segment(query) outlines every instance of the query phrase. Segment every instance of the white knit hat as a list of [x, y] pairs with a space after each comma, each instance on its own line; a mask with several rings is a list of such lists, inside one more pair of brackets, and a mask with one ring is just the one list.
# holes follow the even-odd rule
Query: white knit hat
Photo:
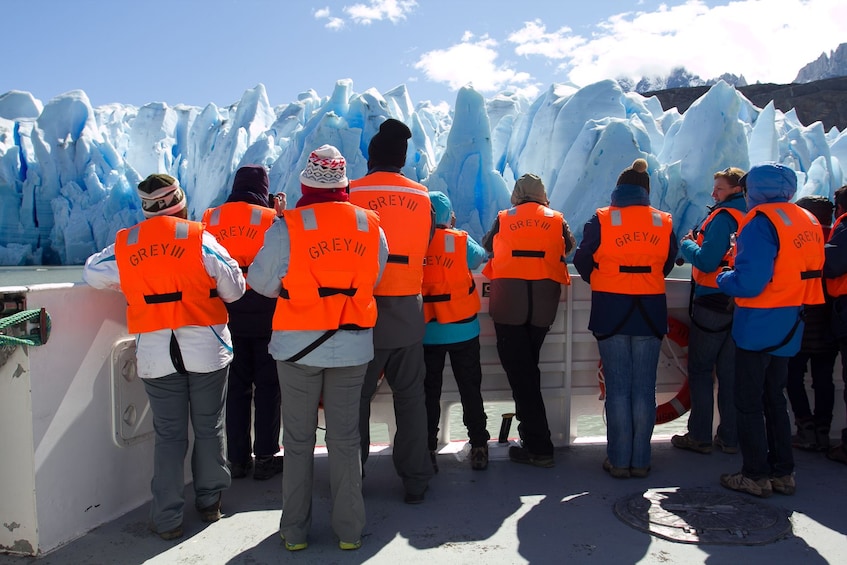
[[302, 185], [309, 187], [327, 189], [346, 188], [349, 183], [346, 174], [346, 163], [345, 159], [338, 149], [331, 145], [324, 145], [311, 152], [305, 168], [301, 173], [299, 178]]

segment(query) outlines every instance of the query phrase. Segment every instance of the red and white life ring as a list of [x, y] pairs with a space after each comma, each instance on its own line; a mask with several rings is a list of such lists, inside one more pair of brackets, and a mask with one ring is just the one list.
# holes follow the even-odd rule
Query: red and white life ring
[[[666, 348], [669, 353], [668, 358], [672, 360], [678, 370], [686, 377], [681, 388], [673, 398], [657, 407], [655, 424], [661, 424], [669, 422], [685, 414], [690, 408], [690, 397], [689, 384], [687, 376], [687, 349], [689, 341], [689, 327], [678, 319], [668, 317], [668, 333], [666, 337], [667, 344], [663, 344], [663, 355]], [[598, 378], [600, 390], [599, 400], [605, 400], [605, 382], [601, 360], [598, 364]]]

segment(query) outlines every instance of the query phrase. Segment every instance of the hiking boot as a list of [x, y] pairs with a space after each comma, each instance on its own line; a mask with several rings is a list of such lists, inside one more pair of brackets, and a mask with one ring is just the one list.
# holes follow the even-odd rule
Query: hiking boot
[[430, 457], [433, 470], [433, 472], [437, 474], [439, 471], [437, 460], [436, 451], [432, 450], [430, 452]]
[[356, 550], [361, 548], [362, 544], [361, 540], [358, 540], [354, 542], [349, 542], [339, 541], [339, 549], [344, 550]]
[[713, 446], [718, 449], [724, 453], [729, 454], [738, 454], [739, 450], [738, 446], [731, 446], [727, 444], [716, 434], [713, 441]]
[[470, 456], [471, 466], [473, 470], [484, 470], [487, 468], [489, 459], [488, 456], [488, 446], [486, 445], [477, 447], [473, 447], [470, 452]]
[[816, 441], [818, 451], [828, 451], [831, 446], [829, 434], [830, 434], [830, 427], [822, 425], [820, 426], [816, 426], [815, 431]]
[[252, 458], [247, 461], [242, 463], [235, 463], [228, 461], [227, 465], [230, 471], [231, 477], [233, 479], [238, 479], [246, 477], [247, 475], [253, 467], [253, 462]]
[[720, 480], [721, 485], [729, 489], [754, 495], [758, 497], [765, 498], [770, 497], [773, 492], [771, 481], [768, 478], [756, 480], [747, 477], [740, 473], [721, 475]]
[[176, 539], [183, 537], [184, 533], [182, 525], [180, 525], [170, 530], [162, 532], [157, 531], [154, 525], [152, 523], [149, 528], [152, 532], [159, 536], [162, 539], [168, 541]]
[[710, 454], [712, 451], [712, 444], [708, 442], [704, 443], [697, 442], [691, 438], [689, 433], [682, 435], [675, 435], [670, 439], [673, 446], [678, 448], [692, 451], [703, 454]]
[[267, 480], [278, 474], [283, 472], [283, 466], [284, 462], [283, 457], [269, 456], [264, 457], [257, 457], [255, 463], [255, 468], [253, 474], [253, 478], [256, 480]]
[[606, 458], [602, 465], [603, 470], [609, 473], [612, 477], [622, 479], [629, 478], [631, 474], [629, 468], [617, 467], [613, 466], [608, 458]]
[[831, 448], [827, 451], [826, 456], [830, 460], [842, 463], [847, 464], [847, 452], [843, 443], [839, 443], [839, 444]]
[[205, 523], [211, 523], [216, 522], [222, 518], [221, 509], [221, 495], [219, 494], [217, 501], [211, 505], [204, 508], [197, 508], [200, 515], [201, 521]]
[[646, 467], [641, 468], [637, 467], [630, 467], [629, 472], [630, 477], [637, 478], [646, 478], [649, 474], [651, 467]]
[[770, 479], [771, 485], [773, 491], [784, 495], [793, 495], [797, 489], [793, 473], [779, 477], [773, 477]]
[[799, 449], [810, 451], [816, 451], [818, 448], [814, 422], [810, 420], [798, 420], [795, 422], [797, 429], [797, 433], [791, 437], [792, 446]]
[[525, 448], [512, 445], [509, 449], [509, 456], [510, 460], [517, 463], [533, 465], [534, 466], [544, 468], [550, 468], [554, 467], [554, 459], [552, 455], [540, 455], [534, 454]]

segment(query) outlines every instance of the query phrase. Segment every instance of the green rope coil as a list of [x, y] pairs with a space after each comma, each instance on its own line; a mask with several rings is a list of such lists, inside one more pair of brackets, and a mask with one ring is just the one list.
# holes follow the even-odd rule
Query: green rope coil
[[[25, 310], [0, 319], [0, 345], [24, 345], [37, 346], [45, 344], [52, 328], [51, 319], [44, 309], [39, 310]], [[33, 319], [42, 320], [42, 326], [39, 332], [31, 334], [28, 337], [5, 335], [2, 330], [15, 325], [25, 323]]]

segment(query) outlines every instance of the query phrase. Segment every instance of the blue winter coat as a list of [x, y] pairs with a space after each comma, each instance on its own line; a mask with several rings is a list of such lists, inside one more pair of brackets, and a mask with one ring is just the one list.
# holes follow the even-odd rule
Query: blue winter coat
[[[736, 239], [737, 251], [734, 270], [718, 275], [717, 280], [720, 289], [729, 296], [751, 298], [759, 295], [773, 276], [775, 259], [779, 248], [777, 230], [766, 216], [755, 213], [754, 207], [764, 203], [789, 202], [796, 192], [796, 175], [792, 183], [793, 170], [779, 165], [770, 167], [747, 181], [747, 204], [754, 217], [750, 218]], [[791, 357], [799, 351], [804, 328], [800, 319], [802, 307], [752, 308], [735, 306], [733, 320], [732, 335], [737, 347], [751, 351], [761, 351], [781, 344], [797, 325], [791, 338], [787, 343], [771, 351], [771, 355]]]

